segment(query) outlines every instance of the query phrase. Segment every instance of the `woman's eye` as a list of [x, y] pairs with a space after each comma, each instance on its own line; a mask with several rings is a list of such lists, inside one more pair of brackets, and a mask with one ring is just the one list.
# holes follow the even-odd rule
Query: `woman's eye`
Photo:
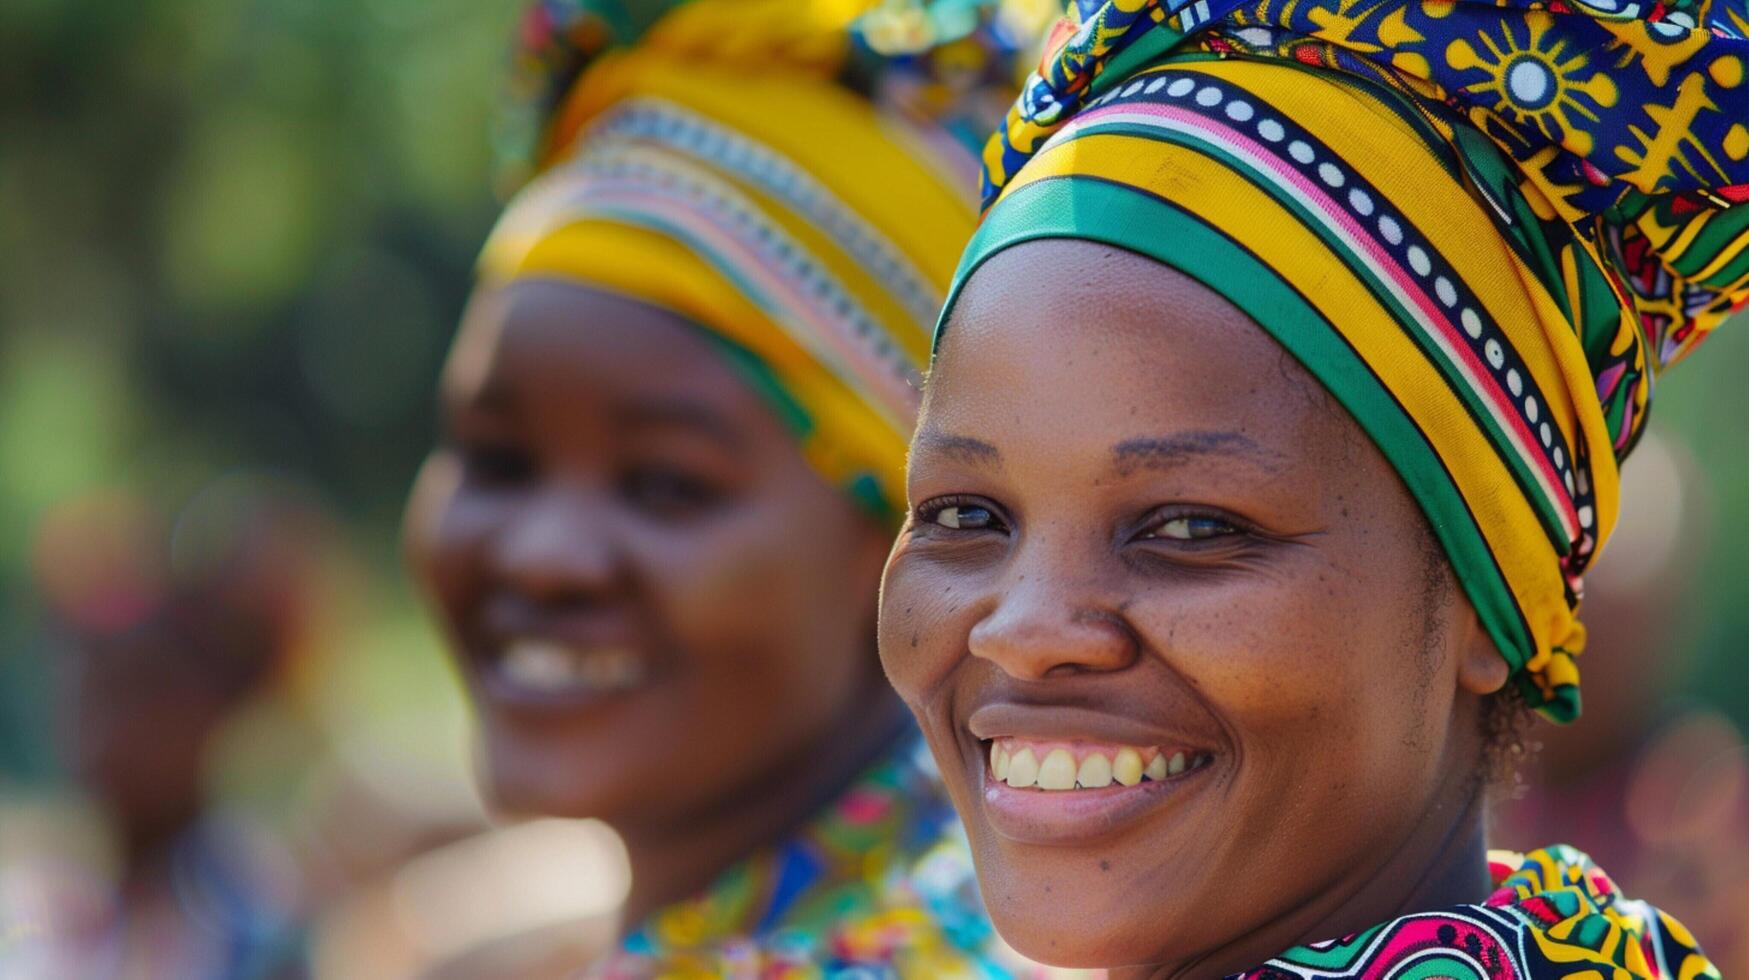
[[536, 466], [531, 456], [515, 448], [499, 446], [464, 446], [461, 451], [465, 474], [469, 478], [483, 485], [498, 487], [514, 486], [530, 481], [535, 476]]
[[1163, 522], [1147, 535], [1149, 537], [1188, 541], [1204, 540], [1236, 534], [1239, 530], [1229, 522], [1215, 517], [1182, 516], [1171, 518]]
[[982, 530], [1000, 527], [1000, 522], [994, 513], [990, 508], [973, 503], [962, 503], [924, 509], [923, 518], [927, 522], [941, 527], [958, 530]]
[[622, 480], [621, 492], [627, 500], [646, 512], [669, 518], [685, 517], [710, 508], [724, 498], [724, 493], [714, 483], [674, 469], [652, 467], [632, 470]]

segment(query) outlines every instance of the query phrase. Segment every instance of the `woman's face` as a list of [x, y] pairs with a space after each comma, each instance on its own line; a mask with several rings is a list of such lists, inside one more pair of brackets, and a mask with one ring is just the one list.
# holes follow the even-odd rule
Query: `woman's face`
[[497, 800], [515, 810], [604, 818], [642, 830], [690, 826], [707, 812], [804, 770], [813, 748], [868, 718], [867, 702], [886, 697], [871, 646], [876, 583], [889, 536], [808, 468], [792, 435], [716, 347], [675, 315], [577, 284], [526, 281], [475, 297], [442, 384], [446, 440], [432, 453], [415, 487], [405, 532], [412, 563], [438, 608], [482, 721], [486, 777]]
[[970, 832], [984, 894], [1000, 932], [1024, 953], [1046, 962], [1086, 966], [1166, 964], [1198, 977], [1251, 967], [1341, 915], [1439, 807], [1460, 807], [1476, 790], [1479, 697], [1505, 677], [1400, 480], [1354, 422], [1256, 325], [1205, 287], [1157, 263], [1087, 242], [1018, 245], [987, 262], [966, 287], [936, 361], [909, 467], [910, 518], [886, 566], [879, 643], [888, 676], [920, 721]]

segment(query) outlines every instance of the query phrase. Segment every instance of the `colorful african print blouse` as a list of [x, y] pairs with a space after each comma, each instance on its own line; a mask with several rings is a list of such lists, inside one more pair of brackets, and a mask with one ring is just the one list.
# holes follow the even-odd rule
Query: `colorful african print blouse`
[[1646, 902], [1624, 899], [1611, 879], [1584, 854], [1562, 844], [1524, 854], [1496, 850], [1489, 858], [1496, 891], [1483, 903], [1405, 916], [1338, 940], [1299, 946], [1256, 968], [1228, 980], [1384, 980], [1388, 978], [1452, 978], [1456, 980], [1690, 980], [1720, 976], [1685, 927]]
[[868, 770], [802, 831], [723, 873], [705, 893], [658, 910], [624, 941], [618, 951], [589, 974], [601, 980], [664, 978], [755, 978], [769, 980], [836, 977], [899, 978], [1002, 978], [1034, 975], [1002, 947], [982, 909], [964, 835], [924, 744], [912, 734], [889, 756]]

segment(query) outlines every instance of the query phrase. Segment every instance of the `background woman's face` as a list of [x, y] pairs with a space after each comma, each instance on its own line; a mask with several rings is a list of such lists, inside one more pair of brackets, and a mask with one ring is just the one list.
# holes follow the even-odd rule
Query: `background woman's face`
[[406, 526], [411, 561], [435, 601], [483, 723], [486, 778], [499, 801], [512, 809], [604, 818], [646, 830], [679, 827], [807, 764], [809, 752], [871, 698], [885, 697], [870, 646], [874, 594], [888, 535], [807, 467], [791, 434], [701, 332], [669, 313], [579, 285], [525, 281], [475, 299], [443, 382], [446, 441], [432, 454], [417, 483]]
[[1354, 422], [1261, 329], [1211, 291], [1159, 264], [1087, 242], [1041, 242], [1009, 249], [988, 262], [965, 289], [935, 365], [908, 475], [912, 514], [887, 564], [879, 637], [887, 675], [919, 718], [970, 832], [984, 894], [1001, 933], [1027, 955], [1062, 965], [1193, 964], [1190, 975], [1218, 975], [1279, 951], [1247, 952], [1255, 930], [1311, 928], [1406, 843], [1431, 810], [1473, 791], [1478, 749], [1475, 651], [1487, 648], [1405, 488]]

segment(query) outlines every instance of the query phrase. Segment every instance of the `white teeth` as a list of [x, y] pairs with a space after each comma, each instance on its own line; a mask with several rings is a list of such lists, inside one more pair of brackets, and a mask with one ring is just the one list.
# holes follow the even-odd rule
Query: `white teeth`
[[1145, 768], [1143, 774], [1148, 780], [1157, 781], [1163, 780], [1167, 774], [1167, 762], [1164, 754], [1156, 752]]
[[506, 680], [519, 687], [543, 693], [591, 691], [600, 692], [622, 691], [637, 686], [646, 677], [644, 664], [633, 651], [618, 648], [588, 651], [580, 651], [544, 640], [520, 639], [510, 643], [503, 651], [499, 668]]
[[565, 688], [573, 683], [575, 659], [569, 651], [555, 645], [538, 641], [525, 640], [514, 643], [504, 652], [501, 668], [506, 678], [520, 686], [539, 691], [551, 691]]
[[1208, 761], [1208, 756], [1182, 751], [1169, 754], [1157, 749], [1147, 749], [1150, 755], [1144, 764], [1142, 749], [1124, 746], [1111, 755], [1096, 751], [1087, 753], [1077, 765], [1074, 751], [1064, 747], [1050, 748], [1041, 761], [1032, 746], [1011, 751], [1012, 740], [992, 740], [989, 752], [989, 765], [993, 779], [1013, 787], [1057, 791], [1106, 788], [1115, 783], [1131, 788], [1145, 781], [1162, 781], [1200, 767]]
[[1051, 790], [1069, 790], [1075, 787], [1077, 775], [1077, 768], [1073, 758], [1066, 749], [1058, 748], [1049, 753], [1039, 768], [1036, 783], [1040, 789]]
[[1112, 763], [1104, 754], [1094, 753], [1087, 756], [1080, 765], [1076, 779], [1077, 783], [1083, 788], [1090, 789], [1109, 787], [1113, 780]]
[[590, 684], [598, 688], [611, 690], [627, 688], [642, 680], [643, 670], [641, 661], [631, 652], [621, 649], [614, 649], [585, 655], [582, 659], [583, 675]]
[[1125, 786], [1134, 786], [1141, 782], [1143, 775], [1143, 766], [1139, 752], [1135, 749], [1126, 747], [1120, 750], [1114, 758], [1112, 767], [1114, 780]]

